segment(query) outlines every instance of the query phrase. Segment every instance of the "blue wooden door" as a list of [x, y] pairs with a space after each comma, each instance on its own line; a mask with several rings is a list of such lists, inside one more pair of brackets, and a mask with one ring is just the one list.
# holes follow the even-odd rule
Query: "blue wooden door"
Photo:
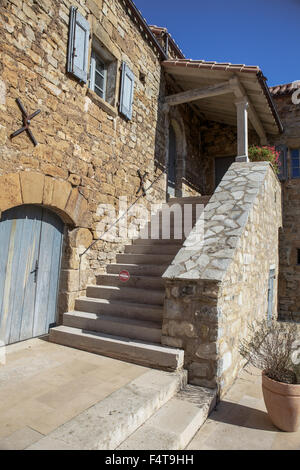
[[0, 223], [0, 340], [7, 344], [12, 343], [48, 333], [49, 326], [56, 322], [56, 307], [60, 265], [61, 249], [63, 233], [63, 223], [57, 215], [39, 206], [25, 205], [3, 212]]

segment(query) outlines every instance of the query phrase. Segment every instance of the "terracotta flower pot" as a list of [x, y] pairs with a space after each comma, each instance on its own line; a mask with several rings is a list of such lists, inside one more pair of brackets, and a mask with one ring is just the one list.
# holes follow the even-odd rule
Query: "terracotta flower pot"
[[300, 384], [288, 384], [276, 381], [269, 378], [262, 372], [262, 387], [265, 404], [270, 418], [274, 425], [283, 431], [292, 432], [297, 431], [300, 425]]

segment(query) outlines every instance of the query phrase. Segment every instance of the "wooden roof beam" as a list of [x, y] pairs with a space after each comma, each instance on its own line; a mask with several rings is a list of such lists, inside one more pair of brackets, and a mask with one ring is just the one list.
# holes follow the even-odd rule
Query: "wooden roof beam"
[[171, 106], [182, 104], [205, 98], [207, 98], [233, 92], [232, 86], [231, 86], [229, 80], [206, 88], [201, 88], [193, 89], [186, 91], [167, 96], [165, 99], [165, 103]]

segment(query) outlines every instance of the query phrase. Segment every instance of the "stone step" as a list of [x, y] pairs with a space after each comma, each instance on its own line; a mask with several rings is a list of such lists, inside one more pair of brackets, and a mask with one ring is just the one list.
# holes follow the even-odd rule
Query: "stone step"
[[31, 445], [28, 449], [49, 449], [55, 443], [57, 448], [62, 445], [79, 450], [113, 450], [117, 447], [169, 400], [186, 384], [187, 376], [186, 371], [181, 370], [174, 373], [152, 370], [146, 372], [129, 383], [89, 408], [85, 411], [50, 433], [35, 444]]
[[170, 264], [174, 257], [174, 255], [154, 254], [128, 254], [117, 254], [116, 259], [117, 263], [124, 264], [134, 264], [141, 265], [146, 264], [151, 265], [155, 264], [156, 265], [163, 265]]
[[184, 241], [191, 231], [195, 224], [194, 223], [192, 224], [188, 224], [184, 226], [180, 227], [177, 227], [175, 233], [172, 227], [164, 229], [160, 228], [159, 230], [154, 229], [151, 233], [151, 235], [149, 231], [149, 235], [153, 240], [158, 239], [164, 241], [180, 240]]
[[127, 286], [127, 285], [124, 281], [122, 286], [87, 286], [86, 295], [88, 297], [104, 299], [111, 300], [124, 300], [128, 301], [156, 305], [163, 305], [165, 295], [163, 290], [155, 290], [131, 287]]
[[188, 210], [188, 212], [182, 212], [178, 214], [171, 212], [169, 217], [168, 213], [164, 214], [160, 212], [159, 217], [154, 217], [148, 222], [149, 234], [150, 232], [151, 226], [156, 228], [164, 223], [164, 227], [170, 225], [171, 230], [175, 227], [180, 226], [185, 222], [190, 222], [190, 219], [194, 224], [200, 214], [201, 216], [202, 211], [200, 211], [196, 214], [195, 208], [193, 208], [193, 211]]
[[125, 253], [130, 254], [160, 254], [171, 255], [175, 256], [178, 252], [180, 248], [181, 247], [177, 245], [163, 244], [158, 245], [154, 244], [153, 245], [149, 244], [145, 244], [145, 245], [140, 244], [138, 245], [127, 245], [125, 248]]
[[196, 217], [192, 217], [180, 218], [174, 222], [172, 218], [171, 220], [167, 217], [163, 220], [153, 220], [148, 223], [147, 228], [143, 229], [140, 235], [142, 239], [148, 238], [152, 239], [171, 240], [181, 240], [187, 236], [195, 224], [197, 219]]
[[170, 206], [174, 204], [181, 204], [179, 205], [186, 204], [206, 204], [210, 201], [211, 195], [204, 195], [202, 196], [188, 197], [170, 198], [168, 202], [163, 204]]
[[112, 264], [109, 264], [106, 269], [108, 274], [118, 274], [122, 271], [125, 270], [129, 272], [130, 276], [134, 275], [153, 276], [157, 276], [161, 277], [168, 267], [170, 263], [164, 265], [152, 264], [135, 264], [116, 263]]
[[120, 280], [119, 274], [101, 274], [96, 277], [97, 285], [117, 286], [121, 287], [122, 286], [144, 288], [156, 290], [160, 290], [164, 292], [164, 282], [162, 277], [154, 276], [145, 276], [131, 275], [128, 281], [124, 282]]
[[202, 387], [187, 385], [184, 389], [172, 398], [150, 418], [119, 446], [117, 450], [184, 450], [197, 432], [206, 420], [216, 403], [216, 391]]
[[158, 238], [154, 239], [148, 238], [144, 238], [140, 237], [133, 240], [133, 245], [159, 245], [157, 246], [164, 245], [179, 246], [179, 247], [183, 244], [184, 240], [184, 238], [176, 239], [160, 239]]
[[[141, 238], [148, 238], [148, 237], [164, 239], [184, 238], [187, 236], [202, 212], [210, 197], [211, 196], [204, 196], [206, 197], [178, 198], [171, 202], [162, 205], [162, 208], [156, 214], [152, 216], [150, 221], [146, 225], [146, 226], [141, 232]], [[167, 228], [167, 231], [163, 230], [162, 227]]]
[[163, 310], [163, 306], [153, 305], [149, 305], [141, 303], [120, 301], [112, 300], [98, 299], [86, 297], [81, 297], [75, 300], [75, 310], [80, 311], [93, 313], [107, 315], [112, 315], [117, 317], [130, 318], [134, 319], [158, 322], [162, 320]]
[[65, 313], [63, 317], [63, 322], [64, 326], [67, 326], [95, 332], [99, 332], [111, 335], [146, 341], [153, 343], [161, 343], [161, 321], [160, 323], [131, 319], [105, 315], [98, 315], [93, 313], [74, 311]]
[[99, 354], [148, 367], [174, 371], [183, 368], [184, 351], [179, 349], [159, 345], [136, 340], [130, 340], [127, 338], [103, 334], [91, 331], [83, 331], [79, 329], [62, 325], [51, 329], [49, 338], [52, 342]]

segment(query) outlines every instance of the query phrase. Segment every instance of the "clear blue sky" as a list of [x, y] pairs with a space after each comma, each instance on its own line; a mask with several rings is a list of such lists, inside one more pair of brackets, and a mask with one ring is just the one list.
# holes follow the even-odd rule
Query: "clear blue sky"
[[134, 0], [135, 4], [149, 24], [166, 27], [169, 31], [187, 58], [219, 61], [221, 62], [242, 63], [248, 65], [259, 65], [268, 80], [268, 86], [300, 80], [300, 0]]

